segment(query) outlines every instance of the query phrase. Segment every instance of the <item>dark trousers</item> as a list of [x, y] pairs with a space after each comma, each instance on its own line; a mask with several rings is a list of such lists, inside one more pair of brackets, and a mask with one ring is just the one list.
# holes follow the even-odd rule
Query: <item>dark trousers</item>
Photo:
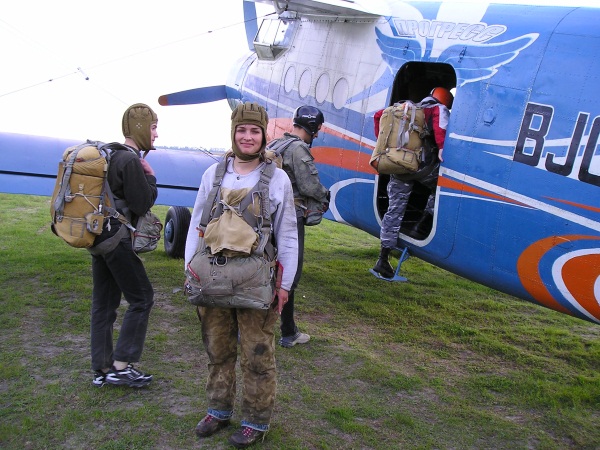
[[294, 296], [295, 290], [299, 283], [301, 277], [303, 264], [304, 245], [305, 237], [305, 231], [304, 218], [302, 217], [297, 218], [298, 242], [298, 264], [296, 274], [290, 291], [288, 295], [288, 300], [282, 310], [281, 317], [281, 324], [280, 328], [282, 337], [288, 337], [293, 336], [298, 332], [294, 319]]
[[[141, 260], [132, 250], [130, 238], [128, 238], [121, 241], [114, 251], [102, 256], [92, 255], [93, 289], [91, 319], [91, 347], [92, 369], [96, 370], [111, 367], [114, 361], [139, 362], [145, 341], [150, 311], [153, 305], [153, 289]], [[122, 294], [129, 305], [123, 319], [116, 347], [113, 351], [113, 328]]]

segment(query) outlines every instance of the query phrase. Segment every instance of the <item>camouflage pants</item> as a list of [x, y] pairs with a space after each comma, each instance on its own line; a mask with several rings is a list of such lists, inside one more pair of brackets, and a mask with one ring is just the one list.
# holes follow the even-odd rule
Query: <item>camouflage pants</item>
[[[415, 181], [413, 180], [403, 181], [393, 176], [391, 176], [387, 186], [387, 191], [389, 202], [388, 209], [385, 214], [382, 221], [380, 234], [381, 246], [388, 248], [393, 248], [397, 246], [398, 235], [401, 225]], [[435, 199], [434, 195], [437, 184], [437, 171], [423, 178], [417, 181], [430, 189], [431, 193], [429, 196], [425, 210], [433, 215], [433, 211]]]
[[276, 377], [274, 327], [279, 317], [273, 307], [266, 310], [199, 307], [199, 315], [202, 325], [202, 339], [209, 358], [209, 373], [206, 388], [209, 409], [231, 414], [233, 412], [236, 393], [236, 365], [238, 350], [238, 330], [240, 338], [240, 365], [242, 373], [242, 401], [241, 405], [242, 423], [267, 428], [270, 422], [276, 395]]

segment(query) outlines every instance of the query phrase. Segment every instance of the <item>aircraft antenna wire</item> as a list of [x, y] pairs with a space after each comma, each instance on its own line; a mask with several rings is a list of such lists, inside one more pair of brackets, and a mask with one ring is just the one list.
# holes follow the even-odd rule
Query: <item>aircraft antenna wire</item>
[[[97, 68], [135, 57], [142, 54], [190, 40], [205, 36], [212, 33], [226, 30], [254, 20], [258, 20], [258, 16], [256, 19], [246, 20], [230, 24], [180, 39], [162, 44], [134, 53], [105, 61], [101, 63], [83, 68], [78, 66], [76, 70], [52, 78], [5, 93], [0, 93], [0, 98], [39, 86], [43, 84], [74, 75], [81, 74], [87, 82], [91, 79], [85, 74]], [[20, 34], [23, 34], [14, 27], [0, 19], [0, 21]], [[260, 16], [261, 19], [277, 14], [274, 12]], [[49, 51], [37, 43], [36, 44], [45, 51]], [[111, 94], [115, 99], [117, 97]], [[119, 98], [118, 100], [122, 102]]]

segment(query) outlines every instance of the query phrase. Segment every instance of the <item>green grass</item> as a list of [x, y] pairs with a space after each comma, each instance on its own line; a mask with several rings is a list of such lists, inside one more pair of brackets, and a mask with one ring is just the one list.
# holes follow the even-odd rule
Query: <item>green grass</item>
[[[378, 257], [378, 239], [346, 226], [326, 221], [308, 230], [304, 272], [296, 297], [298, 326], [313, 337], [309, 344], [288, 349], [277, 348], [278, 396], [271, 429], [262, 449], [600, 449], [600, 327], [518, 300], [471, 282], [411, 257], [401, 269], [410, 282], [393, 284], [375, 279], [368, 271]], [[128, 449], [228, 448], [228, 431], [199, 442], [192, 431], [205, 412], [206, 357], [195, 312], [182, 293], [183, 261], [168, 258], [162, 248], [142, 256], [156, 293], [145, 350], [139, 367], [155, 375], [155, 382], [148, 389], [136, 390], [109, 386], [92, 388], [89, 352], [89, 317], [91, 290], [90, 255], [84, 250], [72, 249], [49, 231], [49, 198], [0, 194], [0, 406], [0, 449]], [[157, 207], [153, 209], [164, 219], [167, 207]], [[121, 306], [116, 332], [125, 309]]]

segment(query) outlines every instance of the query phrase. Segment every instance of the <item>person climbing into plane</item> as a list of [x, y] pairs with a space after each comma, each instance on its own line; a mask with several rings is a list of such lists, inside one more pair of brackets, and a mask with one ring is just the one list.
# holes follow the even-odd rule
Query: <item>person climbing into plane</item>
[[[436, 145], [432, 148], [437, 149], [437, 158], [432, 158], [433, 170], [423, 170], [421, 176], [411, 174], [410, 178], [403, 175], [391, 175], [387, 188], [389, 206], [383, 218], [380, 232], [381, 250], [373, 271], [385, 278], [393, 278], [394, 270], [389, 261], [389, 255], [396, 246], [399, 232], [401, 225], [415, 181], [420, 183], [428, 188], [430, 192], [423, 215], [414, 227], [405, 233], [416, 239], [424, 239], [429, 231], [433, 221], [433, 214], [439, 169], [439, 162], [443, 162], [443, 151], [450, 111], [454, 99], [452, 94], [448, 89], [441, 87], [436, 87], [419, 104], [425, 114], [425, 121], [432, 135], [431, 143]], [[379, 123], [378, 118], [382, 115], [379, 110], [374, 117], [376, 137], [379, 135]]]
[[305, 232], [305, 226], [313, 225], [312, 218], [307, 216], [307, 212], [317, 210], [319, 214], [316, 223], [320, 221], [322, 214], [328, 209], [329, 201], [329, 191], [321, 182], [310, 149], [313, 141], [318, 135], [324, 121], [324, 114], [317, 108], [306, 104], [297, 108], [293, 115], [293, 129], [291, 133], [286, 133], [280, 138], [269, 143], [267, 148], [282, 157], [282, 167], [288, 175], [292, 184], [296, 209], [298, 244], [298, 266], [295, 278], [288, 296], [288, 300], [281, 313], [281, 337], [278, 343], [285, 348], [290, 348], [297, 344], [306, 344], [310, 339], [310, 335], [299, 331], [294, 319], [294, 294], [300, 280], [303, 263]]

